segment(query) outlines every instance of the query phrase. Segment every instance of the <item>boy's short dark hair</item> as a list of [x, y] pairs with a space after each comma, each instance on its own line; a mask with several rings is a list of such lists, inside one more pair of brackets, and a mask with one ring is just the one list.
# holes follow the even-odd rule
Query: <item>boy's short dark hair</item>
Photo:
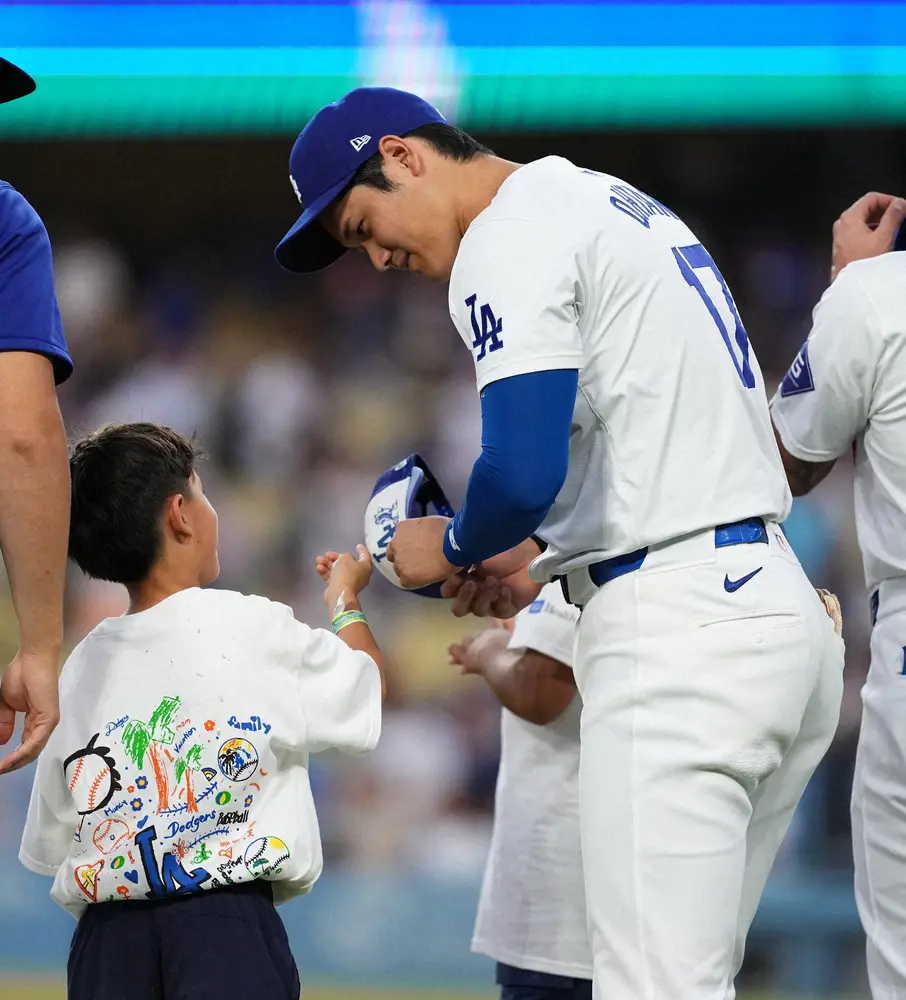
[[[441, 156], [461, 162], [467, 162], [481, 155], [493, 155], [493, 151], [465, 132], [451, 125], [442, 123], [434, 123], [417, 128], [404, 136], [418, 138], [428, 142]], [[346, 190], [359, 185], [364, 185], [383, 191], [391, 191], [395, 186], [384, 173], [381, 153], [376, 153], [363, 163], [358, 169]]]
[[161, 553], [161, 515], [168, 498], [186, 491], [201, 453], [193, 442], [172, 429], [151, 423], [131, 423], [104, 427], [76, 443], [69, 454], [72, 485], [69, 556], [89, 577], [125, 584], [136, 584], [146, 578]]

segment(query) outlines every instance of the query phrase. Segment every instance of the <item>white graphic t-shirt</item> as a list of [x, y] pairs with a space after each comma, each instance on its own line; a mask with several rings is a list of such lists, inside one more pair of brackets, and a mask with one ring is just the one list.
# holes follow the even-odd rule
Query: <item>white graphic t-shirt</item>
[[[581, 701], [578, 693], [560, 717], [544, 727], [530, 723], [503, 709], [501, 723], [502, 749], [495, 804], [494, 828], [471, 949], [506, 964], [526, 970], [591, 980], [592, 958], [587, 928], [579, 823], [578, 784]], [[517, 615], [509, 649], [533, 650], [571, 667], [578, 610], [566, 603], [559, 584], [548, 584], [534, 603]]]
[[298, 623], [290, 608], [256, 596], [193, 588], [173, 595], [147, 611], [103, 621], [76, 647], [64, 666], [60, 682], [61, 722], [39, 760], [19, 856], [24, 866], [54, 878], [52, 897], [77, 917], [91, 902], [153, 899], [262, 878], [273, 882], [277, 904], [309, 890], [320, 875], [323, 855], [308, 773], [308, 754], [330, 748], [362, 753], [375, 747], [381, 728], [381, 689], [378, 667], [366, 653], [353, 651], [330, 632]]

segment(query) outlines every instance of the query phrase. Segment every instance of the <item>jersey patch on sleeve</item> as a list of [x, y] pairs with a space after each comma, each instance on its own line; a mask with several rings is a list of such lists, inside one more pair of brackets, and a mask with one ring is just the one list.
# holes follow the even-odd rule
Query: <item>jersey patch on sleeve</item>
[[790, 367], [781, 384], [780, 393], [781, 397], [787, 397], [807, 392], [814, 391], [815, 387], [808, 356], [808, 341], [803, 345]]
[[528, 612], [530, 614], [536, 614], [540, 613], [544, 608], [545, 604], [545, 600], [539, 598], [534, 601], [529, 607]]

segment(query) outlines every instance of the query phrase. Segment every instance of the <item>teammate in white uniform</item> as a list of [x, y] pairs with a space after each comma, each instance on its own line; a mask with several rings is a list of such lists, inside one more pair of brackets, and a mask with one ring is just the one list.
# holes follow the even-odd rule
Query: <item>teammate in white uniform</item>
[[[676, 214], [619, 179], [552, 156], [523, 166], [500, 159], [451, 126], [425, 102], [397, 90], [356, 90], [317, 114], [294, 145], [289, 168], [305, 212], [276, 251], [279, 262], [296, 271], [316, 270], [353, 248], [366, 252], [378, 269], [403, 268], [450, 282], [450, 314], [474, 356], [482, 406], [482, 450], [456, 517], [402, 520], [387, 553], [407, 588], [441, 580], [472, 609], [506, 617], [538, 595], [540, 583], [565, 574], [570, 602], [582, 607], [574, 667], [583, 704], [579, 792], [583, 860], [596, 994], [602, 1000], [722, 1000], [731, 996], [747, 930], [792, 812], [836, 728], [842, 689], [842, 644], [778, 526], [792, 502], [769, 418], [762, 377], [725, 282], [704, 247]], [[479, 563], [466, 584], [457, 573]], [[495, 572], [507, 578], [505, 586], [487, 581]]]
[[471, 950], [495, 958], [502, 1000], [536, 1000], [542, 988], [546, 1000], [592, 1000], [592, 962], [586, 922], [579, 828], [578, 779], [581, 705], [571, 667], [578, 610], [566, 603], [559, 584], [548, 584], [534, 603], [510, 620], [512, 628], [489, 628], [450, 648], [451, 658], [466, 673], [481, 675], [504, 706], [501, 718], [501, 755], [496, 794], [493, 836], [481, 894]]
[[[863, 712], [853, 789], [852, 810], [857, 904], [866, 933], [869, 979], [875, 1000], [906, 997], [906, 551], [906, 252], [887, 253], [906, 209], [906, 202], [871, 193], [846, 212], [836, 226], [834, 272], [841, 271], [815, 308], [812, 330], [772, 402], [772, 415], [794, 493], [805, 494], [825, 476], [839, 456], [855, 451], [855, 516], [872, 611], [871, 664], [863, 695]], [[871, 226], [882, 212], [881, 225]]]

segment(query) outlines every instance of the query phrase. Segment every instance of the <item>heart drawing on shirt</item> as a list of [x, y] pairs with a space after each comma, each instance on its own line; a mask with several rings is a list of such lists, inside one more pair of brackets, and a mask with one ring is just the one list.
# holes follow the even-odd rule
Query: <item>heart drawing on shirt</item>
[[105, 862], [101, 860], [91, 865], [86, 864], [77, 866], [74, 871], [74, 877], [79, 888], [85, 896], [93, 902], [97, 902], [98, 882], [98, 878], [100, 873], [104, 866]]
[[137, 823], [137, 827], [139, 830], [143, 828], [148, 821], [149, 816], [145, 816]]
[[137, 884], [139, 879], [138, 872], [134, 870], [124, 872], [125, 878], [129, 880], [135, 884]]

